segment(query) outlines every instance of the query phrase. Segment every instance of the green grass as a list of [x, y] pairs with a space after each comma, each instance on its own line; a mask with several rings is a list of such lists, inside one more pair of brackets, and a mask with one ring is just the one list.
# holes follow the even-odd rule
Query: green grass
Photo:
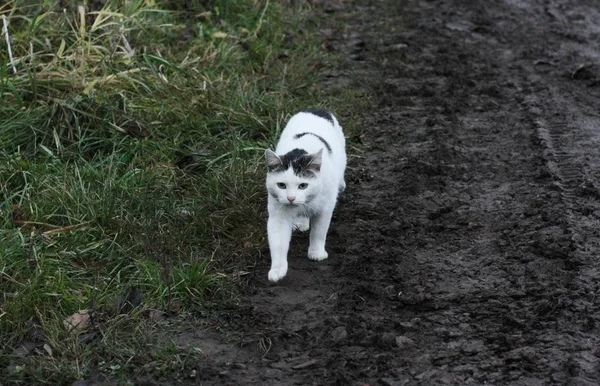
[[[361, 93], [323, 91], [314, 73], [340, 62], [322, 52], [315, 21], [306, 3], [290, 8], [284, 1], [230, 0], [191, 1], [185, 9], [178, 2], [130, 1], [87, 1], [83, 7], [74, 2], [48, 0], [40, 2], [14, 0], [0, 7], [0, 16], [7, 16], [13, 60], [9, 59], [4, 32], [0, 38], [0, 330], [0, 384], [68, 384], [100, 373], [119, 381], [144, 377], [173, 379], [175, 373], [190, 374], [199, 353], [186, 351], [160, 339], [155, 330], [164, 322], [150, 316], [159, 311], [169, 315], [188, 315], [235, 301], [240, 272], [264, 257], [264, 169], [261, 157], [291, 113], [308, 106], [325, 106], [344, 116]], [[93, 311], [91, 326], [79, 334], [69, 332], [62, 323], [66, 317], [84, 309]], [[125, 311], [118, 307], [133, 287], [143, 296]], [[16, 347], [34, 342], [35, 347], [21, 356]]]

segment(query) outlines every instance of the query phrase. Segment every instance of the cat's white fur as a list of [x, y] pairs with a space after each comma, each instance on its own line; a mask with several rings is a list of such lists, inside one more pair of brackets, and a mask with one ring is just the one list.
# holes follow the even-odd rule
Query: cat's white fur
[[[308, 259], [320, 261], [328, 257], [325, 247], [326, 238], [332, 215], [339, 193], [345, 189], [344, 175], [347, 161], [343, 131], [336, 118], [329, 112], [330, 120], [309, 112], [300, 112], [291, 118], [282, 132], [275, 151], [266, 150], [266, 160], [270, 170], [279, 166], [279, 171], [267, 173], [266, 186], [269, 193], [268, 200], [268, 211], [269, 215], [267, 228], [271, 259], [271, 267], [267, 278], [273, 282], [279, 281], [287, 274], [288, 266], [287, 257], [293, 228], [304, 232], [310, 228], [310, 245], [308, 251]], [[314, 173], [310, 176], [297, 175], [291, 165], [285, 170], [282, 160], [296, 149], [304, 150], [310, 159], [307, 168]], [[306, 133], [298, 138], [294, 137], [302, 133]], [[294, 197], [293, 204], [289, 199]], [[329, 150], [324, 142], [330, 146]]]

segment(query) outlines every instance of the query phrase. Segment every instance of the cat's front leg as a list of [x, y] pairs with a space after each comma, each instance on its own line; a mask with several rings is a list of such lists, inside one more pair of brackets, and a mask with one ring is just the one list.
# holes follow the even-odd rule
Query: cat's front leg
[[326, 259], [329, 256], [325, 249], [325, 245], [327, 234], [333, 211], [329, 210], [326, 210], [314, 216], [311, 220], [311, 224], [310, 243], [308, 253], [309, 259], [319, 261]]
[[269, 244], [271, 257], [271, 267], [268, 276], [269, 281], [276, 282], [282, 279], [287, 273], [288, 266], [287, 257], [292, 231], [292, 221], [284, 214], [276, 214], [269, 215], [267, 227]]

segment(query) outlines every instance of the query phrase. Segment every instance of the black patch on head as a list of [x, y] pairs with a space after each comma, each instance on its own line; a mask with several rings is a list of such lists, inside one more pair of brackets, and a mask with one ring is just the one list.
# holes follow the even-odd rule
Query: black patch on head
[[301, 112], [313, 114], [315, 116], [328, 120], [333, 126], [334, 122], [332, 113], [326, 110], [318, 109], [306, 109], [301, 111]]
[[329, 154], [332, 154], [332, 150], [330, 145], [329, 144], [325, 139], [318, 135], [314, 133], [310, 132], [305, 132], [303, 133], [295, 134], [294, 139], [298, 139], [306, 135], [310, 135], [314, 136], [320, 140], [325, 146], [326, 147]]
[[269, 172], [283, 172], [292, 167], [295, 175], [306, 178], [315, 178], [315, 172], [310, 165], [313, 158], [305, 150], [299, 149], [295, 149], [279, 157], [281, 161], [281, 164], [269, 170]]

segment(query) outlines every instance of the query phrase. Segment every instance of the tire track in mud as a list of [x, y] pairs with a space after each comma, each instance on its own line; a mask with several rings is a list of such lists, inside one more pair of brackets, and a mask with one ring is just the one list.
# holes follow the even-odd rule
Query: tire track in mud
[[[532, 289], [541, 284], [542, 288], [514, 298], [515, 307], [506, 303], [500, 308], [511, 310], [500, 325], [484, 327], [484, 341], [488, 344], [496, 339], [506, 340], [506, 334], [488, 340], [500, 331], [524, 334], [523, 338], [506, 342], [511, 349], [488, 353], [494, 366], [503, 367], [499, 374], [487, 368], [489, 374], [482, 374], [483, 366], [473, 366], [473, 360], [453, 357], [442, 349], [432, 345], [429, 352], [437, 352], [437, 365], [467, 362], [457, 367], [470, 373], [472, 378], [449, 378], [443, 374], [428, 373], [401, 375], [393, 378], [401, 383], [426, 380], [454, 384], [489, 381], [500, 384], [548, 384], [595, 384], [598, 379], [598, 360], [594, 356], [594, 347], [598, 342], [598, 328], [599, 312], [596, 300], [598, 292], [598, 225], [597, 179], [599, 162], [597, 113], [586, 113], [575, 107], [582, 102], [596, 106], [598, 99], [580, 91], [566, 101], [564, 96], [569, 88], [562, 71], [544, 82], [530, 64], [537, 58], [527, 57], [528, 51], [537, 51], [552, 32], [564, 36], [571, 36], [574, 31], [562, 30], [539, 17], [542, 11], [530, 19], [514, 20], [523, 9], [553, 6], [567, 12], [576, 6], [568, 2], [507, 1], [509, 8], [495, 2], [494, 7], [475, 1], [468, 6], [446, 1], [445, 15], [428, 15], [451, 30], [471, 35], [466, 44], [478, 47], [480, 51], [471, 60], [485, 62], [484, 56], [500, 58], [498, 65], [491, 67], [499, 70], [501, 76], [512, 78], [513, 86], [518, 90], [514, 95], [520, 99], [532, 98], [540, 103], [521, 112], [516, 107], [513, 114], [520, 115], [535, 130], [531, 133], [541, 139], [546, 150], [539, 153], [558, 184], [562, 199], [533, 204], [548, 207], [539, 223], [531, 226], [536, 230], [513, 242], [519, 236], [508, 233], [510, 246], [524, 254], [524, 245], [533, 243], [538, 255], [533, 258], [543, 263], [545, 257], [550, 258], [545, 264], [554, 265], [565, 273], [554, 277], [558, 290], [549, 289], [543, 278], [534, 278], [529, 285]], [[454, 347], [464, 351], [467, 357], [480, 356], [483, 351], [475, 339]], [[416, 314], [426, 319], [428, 310], [420, 302]], [[445, 341], [444, 337], [421, 333], [421, 339], [429, 335], [432, 340]], [[485, 36], [498, 27], [502, 25], [502, 35]], [[474, 312], [467, 306], [450, 305], [459, 311]], [[421, 25], [420, 33], [430, 36], [434, 35]], [[583, 8], [580, 13], [598, 15], [593, 9], [588, 12]], [[539, 28], [532, 33], [531, 26], [537, 24], [548, 29]], [[448, 15], [458, 16], [459, 20], [444, 20]], [[533, 296], [531, 304], [518, 304]], [[545, 180], [543, 169], [541, 175], [531, 179]], [[548, 213], [554, 210], [559, 214], [553, 219]], [[511, 210], [508, 204], [499, 211]], [[465, 334], [452, 329], [450, 334]], [[480, 329], [485, 320], [478, 319]], [[447, 143], [454, 143], [452, 138], [446, 138]], [[590, 51], [588, 46], [585, 51], [589, 58]], [[481, 48], [477, 43], [490, 45]], [[570, 85], [577, 90], [581, 85]], [[426, 159], [435, 159], [434, 153]], [[473, 305], [486, 303], [474, 301]], [[533, 322], [523, 322], [533, 317]], [[404, 304], [405, 311], [411, 305]]]
[[[551, 2], [531, 1], [520, 3], [530, 17], [545, 13], [545, 19], [530, 38], [534, 42], [548, 41], [545, 49], [535, 58], [530, 58], [530, 63], [540, 63], [551, 66], [542, 71], [536, 71], [535, 65], [523, 65], [524, 71], [530, 78], [525, 80], [538, 93], [526, 96], [530, 115], [535, 118], [539, 138], [548, 151], [546, 157], [549, 168], [559, 182], [565, 204], [569, 210], [568, 218], [571, 224], [571, 229], [579, 243], [592, 241], [585, 236], [593, 236], [589, 233], [591, 228], [598, 229], [598, 213], [587, 221], [580, 215], [600, 210], [600, 112], [597, 108], [600, 97], [600, 93], [593, 91], [598, 85], [597, 81], [600, 75], [600, 45], [597, 39], [600, 33], [600, 7], [592, 1], [576, 2], [564, 0]], [[600, 244], [594, 244], [593, 249], [597, 249]], [[528, 7], [523, 7], [523, 3], [528, 3]]]
[[[499, 12], [500, 15], [521, 14], [521, 25], [514, 25], [506, 30], [505, 39], [516, 44], [509, 49], [519, 51], [520, 59], [507, 64], [519, 70], [514, 74], [523, 80], [520, 84], [525, 91], [525, 105], [530, 119], [544, 150], [542, 155], [561, 192], [569, 236], [572, 241], [565, 268], [573, 271], [575, 275], [568, 283], [570, 304], [561, 313], [559, 320], [566, 325], [573, 323], [576, 332], [567, 345], [560, 344], [567, 360], [564, 364], [570, 375], [567, 379], [562, 376], [550, 378], [555, 382], [571, 384], [596, 384], [599, 379], [597, 354], [598, 332], [596, 325], [600, 312], [596, 299], [599, 290], [600, 268], [597, 257], [600, 246], [599, 240], [600, 214], [599, 187], [600, 153], [600, 121], [597, 109], [599, 98], [588, 88], [598, 84], [578, 81], [575, 74], [588, 66], [576, 63], [598, 62], [600, 51], [597, 42], [585, 45], [580, 42], [594, 42], [600, 30], [600, 14], [597, 3], [564, 1], [505, 1], [509, 8]], [[538, 63], [551, 64], [552, 69], [539, 71], [536, 67]], [[584, 20], [584, 23], [565, 22], [565, 16], [572, 20]], [[550, 37], [567, 37], [567, 41], [559, 38], [555, 40]], [[574, 67], [574, 71], [567, 72], [568, 68]]]
[[595, 296], [600, 292], [600, 263], [597, 257], [600, 249], [600, 122], [598, 82], [600, 75], [600, 43], [597, 39], [600, 33], [600, 5], [594, 2], [562, 0], [549, 2], [529, 1], [530, 6], [527, 10], [529, 17], [543, 10], [547, 18], [529, 38], [547, 42], [543, 50], [530, 62], [552, 64], [541, 70], [524, 65], [530, 75], [528, 81], [532, 89], [539, 90], [536, 96], [529, 95], [529, 112], [536, 120], [539, 136], [548, 151], [547, 161], [560, 186], [575, 247], [574, 257], [579, 273], [576, 279], [580, 282], [579, 289], [587, 289], [586, 293], [574, 296], [574, 300], [584, 312], [597, 317], [600, 313]]

